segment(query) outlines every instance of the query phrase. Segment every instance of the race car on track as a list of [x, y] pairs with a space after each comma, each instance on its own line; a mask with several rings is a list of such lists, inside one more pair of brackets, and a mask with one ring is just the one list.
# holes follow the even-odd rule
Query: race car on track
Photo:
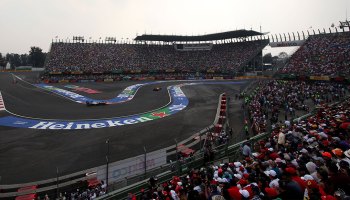
[[86, 101], [86, 105], [89, 106], [96, 106], [101, 105], [105, 105], [108, 103], [105, 101]]
[[155, 87], [154, 89], [153, 87], [153, 91], [159, 91], [163, 88], [159, 87]]

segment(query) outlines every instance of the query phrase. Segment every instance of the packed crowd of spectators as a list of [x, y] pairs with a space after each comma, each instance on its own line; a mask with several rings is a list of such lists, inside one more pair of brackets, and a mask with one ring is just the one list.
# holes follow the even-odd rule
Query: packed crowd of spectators
[[310, 36], [304, 44], [294, 53], [289, 61], [288, 65], [280, 71], [280, 73], [289, 74], [293, 73], [299, 75], [314, 75], [318, 76], [323, 75], [350, 75], [350, 32], [346, 32], [344, 33], [322, 34], [318, 35]]
[[329, 103], [338, 100], [346, 95], [348, 88], [343, 84], [319, 82], [307, 83], [303, 81], [293, 81], [273, 80], [266, 83], [264, 82], [259, 82], [255, 91], [253, 91], [251, 95], [246, 98], [244, 103], [246, 104], [248, 111], [248, 117], [252, 125], [251, 128], [254, 135], [267, 131], [266, 127], [269, 121], [273, 129], [275, 123], [279, 122], [280, 115], [284, 116], [283, 118], [289, 126], [290, 120], [297, 117], [296, 112], [298, 111], [304, 114], [308, 113], [311, 105], [312, 106], [320, 105], [322, 103]]
[[220, 44], [213, 45], [212, 50], [182, 51], [176, 51], [173, 45], [122, 44], [85, 43], [53, 43], [51, 47], [49, 58], [46, 65], [46, 69], [50, 72], [78, 71], [89, 72], [106, 72], [122, 70], [132, 70], [136, 71], [143, 70], [175, 70], [198, 71], [205, 70], [236, 71], [245, 63], [254, 57], [266, 44], [266, 42], [256, 41]]
[[148, 190], [141, 190], [141, 200], [157, 199], [172, 200], [208, 200], [234, 200], [251, 199], [255, 200], [264, 199], [325, 199], [330, 200], [343, 199], [350, 194], [350, 151], [349, 136], [350, 110], [350, 97], [343, 102], [332, 106], [322, 103], [316, 114], [289, 126], [283, 124], [275, 127], [270, 137], [255, 144], [250, 144], [249, 140], [245, 143], [243, 152], [249, 152], [235, 162], [216, 164], [211, 164], [196, 170], [191, 170], [186, 176], [174, 177], [169, 181], [159, 184], [155, 178], [150, 178]]

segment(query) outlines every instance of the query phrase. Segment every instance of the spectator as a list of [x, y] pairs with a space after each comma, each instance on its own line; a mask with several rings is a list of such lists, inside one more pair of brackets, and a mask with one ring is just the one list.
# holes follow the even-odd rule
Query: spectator
[[316, 76], [328, 75], [337, 76], [346, 76], [350, 74], [349, 66], [350, 62], [350, 47], [349, 49], [350, 33], [348, 32], [342, 33], [322, 34], [310, 36], [302, 46], [294, 53], [289, 61], [288, 65], [279, 72], [285, 74], [292, 74]]

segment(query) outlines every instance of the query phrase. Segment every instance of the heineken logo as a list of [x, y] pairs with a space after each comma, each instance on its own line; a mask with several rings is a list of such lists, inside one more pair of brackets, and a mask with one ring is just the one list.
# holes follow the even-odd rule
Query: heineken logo
[[127, 125], [135, 124], [139, 123], [154, 120], [146, 117], [136, 117], [138, 118], [133, 118], [117, 120], [109, 120], [94, 122], [64, 122], [54, 122], [50, 121], [48, 122], [44, 121], [40, 121], [40, 122], [32, 126], [31, 126], [27, 128], [36, 129], [41, 129], [62, 130], [72, 130], [70, 129], [77, 130], [86, 129], [103, 128], [120, 126]]

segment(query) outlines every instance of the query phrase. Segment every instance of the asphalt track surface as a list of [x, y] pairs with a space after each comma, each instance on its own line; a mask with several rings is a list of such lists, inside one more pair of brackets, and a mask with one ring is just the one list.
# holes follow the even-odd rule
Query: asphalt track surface
[[[125, 126], [98, 129], [78, 130], [48, 130], [26, 129], [6, 127], [0, 127], [0, 168], [1, 184], [11, 184], [31, 182], [56, 177], [56, 166], [59, 170], [59, 176], [64, 175], [105, 164], [105, 157], [107, 149], [105, 141], [110, 139], [110, 162], [116, 161], [143, 154], [145, 145], [148, 152], [174, 145], [174, 139], [181, 141], [213, 123], [218, 103], [218, 98], [221, 93], [225, 92], [232, 96], [247, 86], [249, 81], [239, 84], [182, 86], [183, 91], [189, 100], [189, 105], [182, 111], [170, 116], [161, 119]], [[6, 109], [16, 114], [29, 117], [56, 119], [94, 119], [123, 116], [145, 112], [164, 106], [170, 101], [166, 86], [179, 84], [175, 82], [162, 83], [142, 87], [131, 101], [124, 103], [112, 105], [91, 107], [76, 103], [60, 96], [20, 81], [13, 85], [13, 79], [11, 73], [0, 73], [0, 90], [5, 101]], [[76, 93], [98, 99], [108, 99], [116, 96], [128, 86], [142, 82], [122, 81], [111, 83], [73, 83], [76, 85], [102, 91], [101, 94], [87, 94], [80, 92]], [[32, 82], [39, 75], [36, 73], [15, 73], [26, 81]], [[157, 86], [164, 88], [160, 91], [156, 92], [152, 89]], [[10, 114], [2, 110], [0, 117], [7, 116]], [[54, 84], [54, 86], [64, 89], [64, 84]]]

